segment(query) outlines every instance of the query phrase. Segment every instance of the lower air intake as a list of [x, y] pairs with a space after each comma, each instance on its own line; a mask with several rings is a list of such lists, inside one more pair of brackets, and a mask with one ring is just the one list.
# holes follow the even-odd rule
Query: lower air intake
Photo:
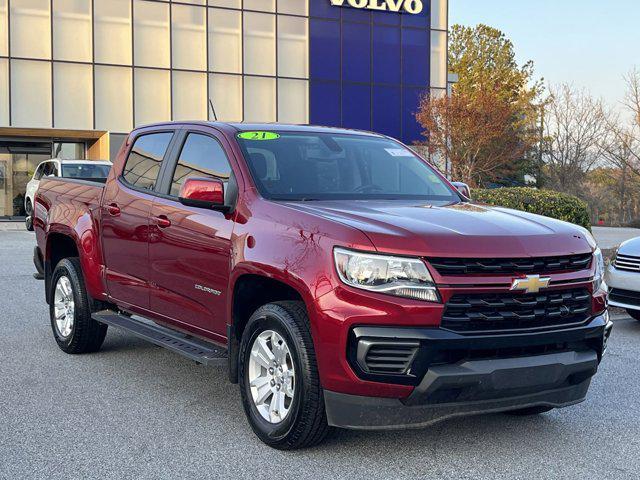
[[400, 375], [407, 374], [418, 349], [420, 343], [409, 341], [388, 341], [380, 342], [372, 340], [363, 339], [358, 342], [357, 355], [357, 362], [364, 372], [373, 374], [394, 375]]

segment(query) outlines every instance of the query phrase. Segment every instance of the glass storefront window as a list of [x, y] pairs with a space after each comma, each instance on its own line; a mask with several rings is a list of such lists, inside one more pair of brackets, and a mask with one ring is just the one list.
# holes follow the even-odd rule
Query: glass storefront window
[[95, 66], [95, 116], [97, 129], [123, 133], [132, 130], [133, 107], [132, 84], [132, 68], [125, 67]]
[[172, 56], [173, 68], [187, 69], [192, 70], [206, 70], [207, 66], [206, 49], [206, 9], [184, 5], [173, 5], [171, 14], [172, 30]]
[[7, 0], [0, 0], [0, 56], [8, 56], [8, 25], [7, 4]]
[[63, 60], [91, 62], [92, 58], [92, 30], [91, 3], [84, 0], [53, 0], [53, 57], [57, 60]]
[[208, 107], [207, 98], [207, 77], [206, 73], [198, 73], [173, 71], [172, 84], [173, 120], [206, 120]]
[[51, 127], [52, 120], [51, 75], [51, 67], [50, 62], [18, 60], [11, 60], [11, 89], [12, 125], [22, 127]]
[[208, 47], [209, 57], [209, 70], [216, 72], [242, 73], [242, 27], [241, 12], [230, 10], [211, 8], [209, 11], [209, 43]]
[[85, 143], [67, 142], [53, 142], [53, 150], [52, 157], [54, 158], [70, 160], [81, 160], [85, 159]]
[[276, 48], [275, 41], [275, 15], [249, 12], [245, 12], [243, 16], [244, 18], [244, 74], [268, 75], [275, 76], [276, 65], [275, 64], [275, 52]]
[[244, 85], [244, 121], [249, 122], [276, 122], [276, 78], [255, 77], [245, 76]]
[[[209, 79], [209, 97], [214, 106], [218, 121], [224, 121], [239, 122], [243, 120], [243, 84], [241, 75], [232, 75], [210, 74]], [[214, 120], [213, 113], [209, 110], [209, 119]]]
[[160, 70], [136, 68], [134, 73], [135, 77], [134, 83], [135, 119], [135, 126], [170, 120], [171, 118], [171, 103], [170, 72], [167, 70]]
[[51, 33], [50, 10], [50, 0], [13, 0], [10, 2], [11, 40], [11, 55], [17, 57], [51, 59]]
[[282, 16], [278, 16], [278, 76], [308, 78], [308, 23], [307, 19], [296, 17]]
[[33, 144], [24, 142], [12, 145], [11, 151], [5, 147], [0, 147], [0, 217], [25, 216], [25, 200], [26, 184], [30, 181], [37, 166], [43, 161], [51, 158], [51, 143], [39, 143]]
[[308, 124], [308, 81], [302, 80], [278, 79], [278, 122], [297, 124]]
[[131, 0], [94, 0], [95, 61], [99, 63], [132, 65], [131, 13]]
[[446, 69], [447, 59], [447, 33], [443, 31], [431, 31], [431, 38], [430, 81], [432, 87], [442, 88], [446, 88], [447, 84], [447, 73]]
[[9, 126], [9, 84], [8, 61], [7, 59], [0, 59], [0, 126]]
[[169, 68], [170, 64], [170, 44], [169, 5], [157, 2], [151, 2], [140, 0], [135, 0], [134, 9], [134, 59], [135, 65], [139, 66], [158, 67]]
[[[246, 10], [251, 10], [271, 12], [275, 12], [275, 4], [276, 0], [243, 0], [243, 8]], [[297, 1], [303, 1], [299, 0]]]
[[54, 62], [54, 126], [58, 128], [81, 129], [93, 129], [93, 73], [91, 65]]
[[278, 10], [277, 10], [279, 14], [290, 14], [295, 15], [308, 16], [308, 0], [278, 0]]

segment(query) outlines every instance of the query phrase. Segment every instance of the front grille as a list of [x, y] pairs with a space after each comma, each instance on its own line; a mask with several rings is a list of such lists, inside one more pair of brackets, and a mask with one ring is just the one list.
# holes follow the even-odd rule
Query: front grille
[[446, 304], [442, 320], [442, 327], [457, 332], [503, 332], [561, 326], [582, 323], [588, 319], [591, 311], [591, 297], [587, 289], [575, 289], [531, 294], [510, 293], [492, 294], [460, 294], [452, 296]]
[[640, 272], [640, 257], [625, 255], [618, 253], [614, 262], [614, 267], [621, 270]]
[[592, 257], [591, 253], [566, 256], [522, 258], [485, 258], [481, 259], [457, 258], [428, 258], [430, 265], [437, 270], [439, 274], [444, 275], [489, 274], [535, 273], [540, 274], [553, 272], [582, 270], [588, 268]]
[[611, 288], [609, 294], [609, 300], [615, 302], [635, 306], [640, 306], [640, 292], [636, 292], [632, 291], [614, 288]]
[[374, 342], [365, 340], [360, 340], [358, 347], [358, 361], [365, 372], [373, 374], [390, 374], [401, 375], [406, 373], [419, 347], [419, 343], [410, 341], [402, 341]]

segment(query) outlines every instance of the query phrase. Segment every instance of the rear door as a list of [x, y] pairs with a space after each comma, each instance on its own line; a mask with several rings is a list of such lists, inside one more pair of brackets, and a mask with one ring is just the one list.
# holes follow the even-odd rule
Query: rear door
[[149, 274], [148, 261], [149, 219], [163, 160], [168, 154], [174, 133], [174, 130], [143, 133], [134, 139], [122, 172], [118, 178], [106, 184], [101, 208], [103, 249], [106, 267], [106, 282], [110, 296], [120, 302], [130, 306], [149, 309]]
[[226, 311], [227, 291], [230, 269], [231, 237], [233, 230], [232, 216], [211, 210], [185, 206], [178, 201], [178, 195], [184, 180], [191, 177], [220, 179], [227, 184], [232, 174], [232, 169], [225, 150], [225, 139], [209, 127], [194, 127], [182, 131], [175, 158], [166, 165], [163, 195], [153, 202], [151, 214], [149, 252], [150, 278], [152, 283], [150, 303], [151, 310], [179, 326], [196, 331], [214, 333], [222, 339], [226, 337]]

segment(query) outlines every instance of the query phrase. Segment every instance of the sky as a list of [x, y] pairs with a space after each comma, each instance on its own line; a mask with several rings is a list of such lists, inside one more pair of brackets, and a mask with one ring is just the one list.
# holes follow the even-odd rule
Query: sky
[[616, 109], [622, 109], [621, 102], [625, 89], [623, 77], [635, 64], [640, 70], [640, 0], [449, 0], [449, 20], [451, 25], [458, 23], [468, 25], [483, 23], [501, 30], [513, 41], [518, 61], [521, 64], [528, 60], [534, 60], [536, 76], [544, 78], [549, 84], [570, 83], [580, 88], [584, 87]]

